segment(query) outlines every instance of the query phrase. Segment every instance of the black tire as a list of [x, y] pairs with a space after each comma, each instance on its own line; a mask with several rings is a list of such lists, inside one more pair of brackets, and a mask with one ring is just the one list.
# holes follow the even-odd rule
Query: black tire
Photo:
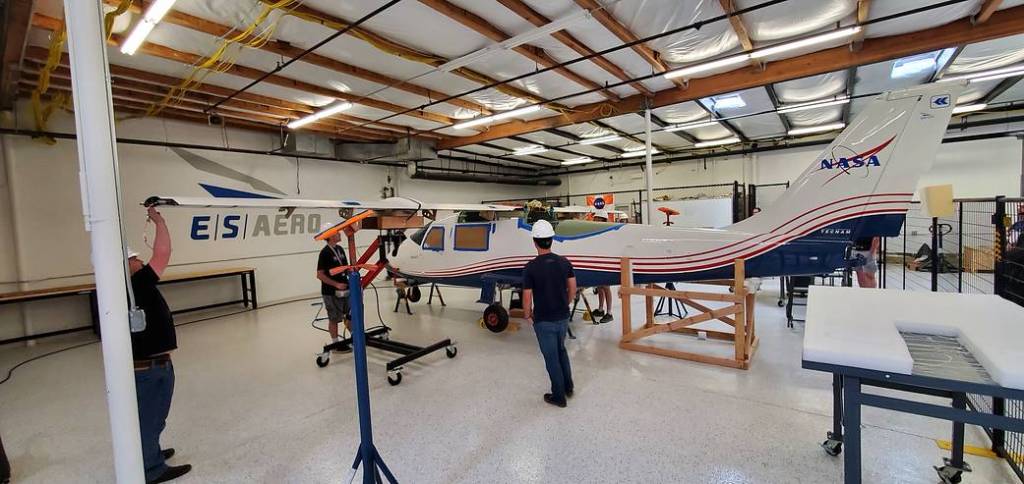
[[422, 296], [420, 288], [417, 286], [412, 286], [407, 293], [407, 298], [410, 302], [415, 303], [419, 302]]
[[316, 357], [316, 365], [321, 368], [328, 366], [330, 360], [329, 356], [320, 355]]
[[394, 378], [390, 375], [387, 376], [387, 380], [390, 385], [392, 386], [396, 386], [400, 384], [402, 380], [402, 374], [400, 373], [396, 373]]
[[492, 332], [496, 333], [500, 333], [506, 330], [508, 326], [509, 320], [508, 311], [499, 303], [493, 303], [485, 309], [483, 317], [485, 327]]
[[457, 347], [453, 346], [450, 346], [446, 348], [445, 352], [447, 357], [450, 358], [455, 358], [457, 354]]

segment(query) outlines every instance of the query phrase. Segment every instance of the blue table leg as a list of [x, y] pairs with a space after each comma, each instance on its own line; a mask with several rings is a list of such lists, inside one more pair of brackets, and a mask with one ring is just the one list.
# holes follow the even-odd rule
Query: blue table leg
[[845, 376], [843, 383], [843, 423], [844, 431], [843, 435], [844, 451], [844, 484], [861, 484], [861, 380], [856, 377]]

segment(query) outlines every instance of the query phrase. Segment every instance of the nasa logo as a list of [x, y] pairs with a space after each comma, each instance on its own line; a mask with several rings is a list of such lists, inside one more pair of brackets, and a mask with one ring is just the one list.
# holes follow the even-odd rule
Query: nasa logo
[[850, 158], [840, 158], [837, 160], [822, 159], [820, 165], [820, 169], [823, 170], [840, 169], [846, 171], [852, 168], [858, 168], [868, 166], [880, 166], [880, 161], [878, 157], [874, 155], [870, 155], [867, 159], [858, 156]]
[[593, 204], [596, 209], [603, 209], [606, 205], [604, 200], [603, 197], [598, 197], [594, 199], [594, 203]]
[[942, 95], [932, 96], [930, 100], [930, 107], [933, 109], [939, 109], [947, 107], [950, 105], [950, 94], [944, 94]]

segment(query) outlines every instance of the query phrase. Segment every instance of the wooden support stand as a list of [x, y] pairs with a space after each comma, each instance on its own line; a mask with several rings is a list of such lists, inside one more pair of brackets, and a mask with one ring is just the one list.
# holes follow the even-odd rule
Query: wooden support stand
[[[622, 303], [622, 337], [619, 344], [620, 348], [670, 357], [742, 369], [748, 369], [758, 342], [754, 321], [754, 293], [748, 292], [744, 283], [744, 261], [739, 259], [734, 262], [735, 277], [731, 283], [733, 290], [732, 294], [706, 292], [669, 290], [653, 284], [642, 287], [634, 287], [631, 262], [629, 258], [621, 258], [621, 285], [619, 292]], [[690, 335], [706, 333], [709, 338], [734, 342], [735, 356], [727, 358], [663, 348], [637, 343], [642, 338], [669, 332]], [[654, 300], [657, 296], [675, 299], [699, 312], [684, 318], [664, 323], [656, 323], [654, 315]], [[645, 297], [645, 324], [639, 329], [633, 329], [631, 299], [633, 295]], [[732, 327], [732, 331], [722, 331], [711, 329], [695, 329], [691, 327], [696, 324], [717, 319]], [[713, 309], [697, 301], [733, 303], [720, 308]]]

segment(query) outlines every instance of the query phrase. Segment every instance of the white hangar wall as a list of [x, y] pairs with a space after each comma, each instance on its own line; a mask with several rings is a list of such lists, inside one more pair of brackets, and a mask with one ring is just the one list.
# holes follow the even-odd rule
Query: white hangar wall
[[[483, 199], [542, 194], [543, 188], [477, 183], [440, 182], [409, 179], [403, 169], [287, 157], [187, 149], [185, 153], [204, 160], [191, 164], [173, 150], [166, 147], [118, 144], [127, 241], [146, 258], [154, 231], [139, 203], [150, 195], [208, 196], [199, 183], [278, 196], [325, 199], [378, 199], [390, 175], [397, 195], [432, 201], [476, 203]], [[24, 136], [3, 135], [0, 180], [0, 292], [35, 289], [91, 282], [90, 243], [83, 224], [75, 140], [59, 140], [52, 146]], [[337, 220], [337, 212], [321, 211], [286, 220], [273, 210], [202, 210], [165, 208], [174, 250], [169, 271], [188, 272], [217, 268], [246, 266], [255, 267], [261, 303], [315, 294], [320, 290], [314, 274], [316, 254], [323, 244], [312, 240], [310, 232], [321, 222]], [[118, 137], [262, 150], [274, 149], [275, 136], [232, 129], [224, 130], [187, 123], [148, 118], [118, 122]], [[0, 339], [79, 326], [88, 322], [88, 301], [83, 296], [0, 307]], [[238, 279], [221, 279], [165, 287], [165, 293], [173, 307], [197, 306], [239, 297]], [[74, 132], [72, 116], [61, 113], [52, 120], [48, 129], [57, 132]], [[319, 140], [318, 152], [331, 149], [327, 140]], [[237, 173], [225, 176], [213, 163]], [[19, 112], [22, 120], [32, 119], [23, 111]]]
[[[919, 187], [940, 184], [953, 184], [955, 197], [1020, 196], [1022, 179], [1022, 140], [1011, 136], [991, 139], [944, 143], [931, 170], [920, 178]], [[655, 165], [654, 187], [658, 188], [739, 182], [745, 184], [766, 184], [791, 182], [811, 163], [816, 160], [824, 145], [816, 147], [808, 147], [751, 154], [742, 156], [672, 163], [667, 165]], [[556, 191], [561, 195], [609, 191], [642, 190], [645, 185], [643, 172], [639, 166], [621, 169], [597, 171], [563, 176], [563, 183]], [[616, 197], [616, 204], [623, 204], [637, 198], [637, 194], [623, 194]]]

